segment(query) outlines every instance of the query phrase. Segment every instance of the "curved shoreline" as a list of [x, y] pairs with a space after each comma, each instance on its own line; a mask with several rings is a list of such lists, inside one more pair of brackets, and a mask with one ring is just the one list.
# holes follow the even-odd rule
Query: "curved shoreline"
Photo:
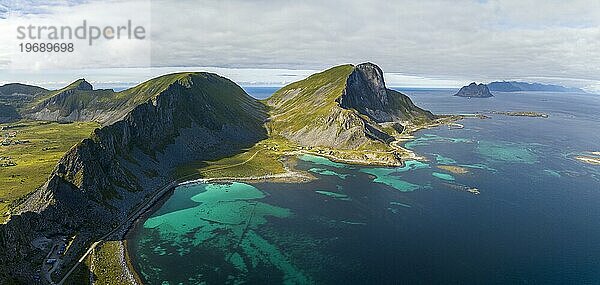
[[[176, 183], [168, 190], [172, 190], [181, 185], [185, 185], [197, 183], [220, 182], [245, 181], [259, 181], [263, 180], [277, 182], [307, 182], [315, 178], [311, 174], [290, 169], [290, 164], [283, 162], [285, 173], [258, 176], [238, 177], [228, 177], [200, 178], [178, 182], [181, 178], [171, 182], [169, 185]], [[125, 260], [125, 273], [135, 277], [136, 285], [144, 284], [140, 274], [133, 263], [129, 250], [129, 243], [124, 239], [127, 235], [142, 218], [158, 206], [160, 201], [166, 201], [170, 195], [166, 195], [169, 191], [159, 191], [152, 201], [140, 210], [135, 212], [136, 217], [132, 221], [127, 224], [119, 237], [119, 242], [124, 245], [120, 258]], [[435, 122], [428, 125], [420, 126], [406, 130], [407, 132], [390, 143], [391, 147], [396, 150], [401, 150], [409, 155], [401, 159], [399, 164], [389, 165], [385, 166], [393, 167], [404, 166], [404, 159], [425, 159], [413, 152], [398, 145], [398, 143], [402, 143], [414, 139], [413, 133], [421, 130], [454, 123], [454, 121], [462, 119], [469, 116], [450, 116], [440, 118]], [[338, 162], [350, 164], [358, 164], [368, 166], [373, 166], [378, 164], [365, 161], [341, 159], [327, 154], [304, 151], [294, 151], [283, 155], [288, 157], [300, 154], [307, 154], [319, 156]]]
[[287, 182], [307, 182], [315, 178], [307, 174], [297, 171], [290, 170], [286, 167], [287, 172], [278, 174], [260, 176], [238, 177], [203, 178], [183, 181], [183, 182], [172, 181], [169, 185], [175, 184], [167, 190], [160, 190], [154, 197], [151, 202], [147, 203], [145, 207], [135, 212], [135, 218], [127, 224], [125, 224], [123, 229], [118, 237], [119, 241], [123, 248], [119, 257], [121, 260], [125, 260], [123, 269], [124, 273], [133, 277], [136, 285], [140, 285], [144, 284], [142, 277], [136, 268], [130, 255], [129, 243], [127, 241], [127, 237], [139, 222], [169, 199], [172, 193], [178, 186], [198, 183], [219, 182], [246, 181], [276, 181], [282, 179]]
[[[137, 268], [136, 270], [133, 260], [130, 255], [129, 243], [127, 241], [127, 237], [139, 222], [167, 201], [177, 186], [200, 183], [219, 182], [248, 181], [269, 181], [273, 182], [300, 183], [308, 182], [316, 178], [309, 173], [295, 170], [291, 170], [288, 164], [284, 162], [285, 173], [259, 176], [237, 177], [199, 178], [181, 182], [173, 181], [168, 184], [173, 187], [167, 188], [163, 187], [144, 207], [134, 213], [135, 219], [132, 215], [131, 221], [121, 226], [125, 227], [120, 231], [118, 238], [123, 249], [120, 253], [119, 260], [125, 260], [123, 270], [126, 275], [133, 276], [135, 281], [134, 285], [140, 285], [144, 284], [143, 279]], [[285, 156], [293, 156], [299, 154], [307, 154], [319, 156], [329, 159], [333, 161], [337, 161], [330, 156], [317, 153], [299, 151], [288, 154]], [[364, 166], [374, 166], [373, 164], [361, 163], [363, 161], [338, 161], [344, 163], [355, 164], [359, 163]], [[411, 150], [408, 159], [419, 158]], [[405, 162], [401, 161], [400, 165], [387, 165], [390, 167], [402, 166]]]

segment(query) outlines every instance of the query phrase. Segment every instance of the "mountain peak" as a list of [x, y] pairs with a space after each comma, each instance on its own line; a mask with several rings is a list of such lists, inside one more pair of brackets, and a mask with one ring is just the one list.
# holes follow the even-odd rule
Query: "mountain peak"
[[493, 96], [487, 86], [487, 85], [481, 83], [479, 84], [475, 83], [477, 82], [473, 82], [468, 85], [463, 87], [455, 94], [453, 96], [463, 97], [476, 98], [484, 98], [493, 97]]
[[397, 121], [410, 119], [415, 115], [419, 116], [422, 115], [433, 119], [433, 115], [422, 110], [413, 105], [409, 98], [403, 94], [387, 88], [384, 80], [383, 71], [375, 64], [368, 62], [356, 66], [346, 80], [346, 87], [343, 91], [343, 95], [337, 99], [341, 107], [349, 109], [354, 109], [367, 116], [379, 123]]
[[80, 90], [87, 91], [91, 91], [93, 90], [93, 86], [83, 78], [81, 78], [74, 82], [75, 85], [76, 83], [75, 89]]
[[303, 80], [288, 85], [276, 92], [266, 102], [272, 107], [270, 126], [274, 131], [290, 140], [302, 145], [334, 147], [338, 149], [352, 149], [377, 143], [386, 144], [394, 138], [383, 129], [393, 133], [402, 131], [406, 124], [425, 122], [436, 117], [429, 112], [415, 106], [407, 96], [399, 92], [386, 88], [382, 70], [377, 65], [368, 62], [357, 65], [340, 65], [310, 76]]
[[348, 80], [349, 88], [355, 88], [359, 80], [363, 81], [368, 89], [368, 92], [375, 96], [376, 99], [384, 105], [389, 103], [387, 96], [386, 88], [382, 70], [376, 65], [370, 62], [366, 62], [368, 63], [363, 63], [356, 66], [353, 73], [350, 76]]
[[87, 91], [91, 91], [93, 90], [93, 86], [83, 78], [80, 78], [70, 84], [59, 91], [76, 90]]

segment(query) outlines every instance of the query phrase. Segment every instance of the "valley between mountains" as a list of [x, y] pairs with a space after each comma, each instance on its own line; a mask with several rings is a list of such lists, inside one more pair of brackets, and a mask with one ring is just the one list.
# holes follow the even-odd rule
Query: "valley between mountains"
[[[415, 154], [399, 146], [398, 141], [406, 140], [416, 130], [457, 120], [459, 116], [437, 116], [414, 105], [408, 96], [386, 87], [381, 68], [371, 63], [337, 66], [281, 88], [268, 99], [260, 101], [253, 98], [231, 80], [212, 73], [177, 73], [154, 78], [125, 91], [97, 90], [83, 78], [59, 90], [51, 91], [38, 87], [19, 84], [8, 84], [0, 87], [0, 118], [4, 131], [15, 136], [5, 139], [5, 147], [32, 153], [28, 164], [16, 150], [6, 159], [17, 165], [0, 168], [4, 188], [2, 195], [4, 223], [0, 225], [0, 283], [31, 283], [39, 281], [48, 283], [79, 284], [77, 270], [70, 271], [97, 241], [119, 241], [134, 219], [177, 183], [197, 179], [239, 180], [250, 179], [269, 179], [285, 181], [300, 181], [311, 178], [309, 174], [297, 172], [293, 167], [297, 154], [308, 153], [347, 163], [367, 165], [401, 165], [404, 158], [415, 158]], [[56, 265], [44, 265], [57, 246], [65, 249]], [[39, 171], [27, 173], [37, 160], [44, 163]], [[18, 174], [9, 174], [10, 167], [27, 166]], [[106, 268], [122, 268], [113, 261]], [[111, 245], [111, 253], [123, 249]], [[52, 133], [44, 133], [45, 127], [54, 128]], [[36, 152], [46, 146], [53, 149]], [[86, 270], [82, 263], [79, 270]], [[31, 137], [21, 140], [27, 134]]]

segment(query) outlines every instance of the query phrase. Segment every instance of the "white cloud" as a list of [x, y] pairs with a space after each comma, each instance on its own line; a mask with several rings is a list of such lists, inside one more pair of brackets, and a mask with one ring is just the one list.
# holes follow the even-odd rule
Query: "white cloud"
[[[508, 79], [546, 78], [547, 83], [562, 83], [577, 87], [599, 85], [600, 78], [600, 1], [591, 0], [559, 1], [520, 1], [515, 0], [463, 1], [426, 0], [422, 1], [364, 1], [360, 0], [256, 1], [231, 0], [217, 1], [182, 1], [154, 0], [151, 6], [152, 47], [151, 52], [151, 65], [155, 67], [204, 66], [238, 69], [250, 68], [320, 70], [333, 65], [371, 61], [380, 65], [386, 72], [395, 74], [394, 85], [432, 84], [436, 86], [443, 86], [471, 81], [486, 81]], [[99, 68], [136, 66], [135, 48], [124, 43], [123, 47], [103, 46], [108, 53], [75, 60], [78, 65], [87, 60], [89, 66]], [[93, 2], [79, 5], [65, 5], [59, 8], [47, 8], [56, 17], [71, 16], [75, 18], [85, 13], [91, 13], [97, 18], [109, 22], [116, 22], [128, 13], [120, 14], [112, 8], [116, 3]], [[111, 51], [128, 48], [132, 57], [110, 60]], [[278, 82], [278, 78], [262, 78], [251, 81]], [[0, 29], [0, 40], [8, 34]], [[0, 52], [0, 66], [6, 58]]]
[[[141, 66], [150, 67], [151, 61], [151, 42], [149, 38], [142, 40], [130, 39], [126, 33], [129, 29], [122, 32], [122, 39], [102, 40], [92, 40], [93, 44], [89, 45], [91, 36], [91, 25], [101, 29], [108, 27], [115, 29], [119, 26], [127, 26], [131, 20], [131, 30], [141, 25], [149, 36], [151, 32], [151, 6], [149, 0], [121, 1], [112, 0], [100, 2], [86, 2], [78, 4], [73, 1], [48, 1], [52, 2], [64, 2], [63, 5], [50, 5], [46, 3], [30, 3], [26, 5], [18, 1], [17, 9], [10, 8], [8, 20], [1, 21], [0, 29], [3, 40], [0, 44], [8, 56], [10, 63], [6, 68], [14, 70], [36, 68], [41, 70], [89, 68], [91, 66], [99, 68], [133, 66]], [[74, 52], [23, 52], [23, 45], [30, 43], [74, 43]], [[75, 34], [78, 27], [82, 27], [86, 34], [85, 39], [69, 39], [68, 32], [62, 40], [49, 40], [49, 27], [54, 27], [59, 31], [64, 27], [69, 27]], [[18, 39], [19, 34], [17, 30], [19, 26], [25, 34], [30, 35], [28, 28], [31, 25], [35, 26], [32, 33], [34, 38]], [[41, 34], [43, 39], [38, 39]]]

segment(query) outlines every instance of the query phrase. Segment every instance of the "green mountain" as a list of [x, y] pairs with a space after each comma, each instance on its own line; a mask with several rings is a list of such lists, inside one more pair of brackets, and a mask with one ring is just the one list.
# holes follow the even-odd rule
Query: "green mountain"
[[13, 121], [21, 118], [20, 110], [38, 98], [51, 92], [43, 88], [29, 85], [17, 83], [12, 83], [0, 86], [0, 123]]
[[[81, 78], [62, 89], [51, 92], [32, 103], [29, 109], [24, 112], [25, 117], [39, 120], [60, 121], [95, 121], [107, 126], [120, 120], [137, 106], [149, 100], [155, 100], [157, 96], [174, 84], [189, 87], [195, 82], [191, 79], [207, 75], [200, 73], [178, 73], [163, 76], [147, 81], [133, 88], [118, 92], [111, 90], [94, 90], [91, 84]], [[210, 86], [211, 79], [196, 84], [201, 84], [205, 88], [213, 88], [216, 93], [221, 87]], [[235, 102], [213, 102], [227, 104], [235, 104]], [[226, 96], [222, 98], [215, 96], [219, 100], [227, 100]]]
[[11, 96], [32, 98], [43, 95], [49, 92], [49, 91], [43, 88], [35, 86], [17, 83], [11, 83], [0, 86], [0, 99], [7, 99]]
[[[406, 128], [430, 122], [436, 116], [415, 106], [406, 95], [386, 88], [382, 71], [374, 64], [366, 63], [355, 66], [347, 65], [335, 67], [283, 88], [266, 101], [260, 102], [246, 94], [243, 89], [228, 79], [209, 73], [177, 73], [154, 78], [125, 91], [95, 90], [87, 81], [80, 79], [64, 88], [35, 96], [26, 108], [19, 109], [24, 117], [56, 121], [96, 121], [104, 125], [64, 154], [52, 172], [46, 183], [26, 197], [11, 210], [11, 216], [6, 224], [0, 224], [0, 269], [5, 268], [10, 275], [29, 283], [48, 252], [32, 246], [34, 237], [76, 236], [62, 262], [66, 268], [74, 263], [91, 243], [123, 223], [134, 210], [149, 204], [173, 183], [176, 168], [187, 163], [225, 158], [247, 153], [249, 147], [261, 147], [269, 140], [284, 144], [290, 141], [303, 146], [329, 147], [332, 153], [345, 149], [345, 158], [356, 159], [355, 154], [361, 155], [360, 162], [380, 158], [376, 155], [388, 156], [389, 161], [397, 162], [396, 152], [389, 149], [393, 136]], [[275, 157], [263, 161], [276, 162], [285, 153], [271, 152]], [[361, 149], [371, 149], [367, 156]], [[121, 238], [117, 231], [111, 238]]]
[[[31, 194], [13, 210], [9, 222], [0, 225], [0, 269], [5, 268], [14, 276], [29, 283], [33, 283], [32, 277], [47, 252], [31, 246], [33, 238], [42, 236], [51, 237], [59, 233], [71, 236], [78, 232], [71, 248], [72, 252], [81, 253], [91, 241], [98, 238], [123, 222], [134, 208], [148, 203], [147, 199], [173, 180], [173, 171], [179, 165], [190, 162], [208, 160], [233, 155], [267, 137], [264, 125], [267, 115], [265, 106], [245, 93], [240, 87], [228, 79], [209, 73], [178, 73], [159, 77], [122, 92], [95, 93], [82, 79], [41, 99], [42, 110], [67, 110], [64, 114], [71, 114], [76, 110], [81, 114], [91, 114], [93, 109], [100, 118], [109, 118], [102, 112], [107, 112], [116, 117], [104, 120], [105, 126], [95, 130], [91, 136], [74, 146], [62, 157], [45, 184]], [[78, 254], [65, 256], [65, 264], [69, 265], [76, 261]]]
[[381, 68], [371, 63], [364, 63], [356, 66], [350, 65], [338, 66], [310, 76], [306, 79], [290, 84], [277, 91], [266, 103], [270, 108], [270, 121], [268, 125], [271, 135], [284, 137], [301, 145], [314, 146], [323, 146], [340, 149], [350, 149], [371, 148], [375, 145], [381, 148], [393, 140], [393, 135], [401, 132], [405, 127], [429, 122], [435, 118], [433, 114], [418, 107], [404, 94], [386, 88]]
[[0, 123], [4, 123], [9, 122], [16, 120], [20, 118], [20, 115], [15, 107], [10, 105], [0, 103]]

